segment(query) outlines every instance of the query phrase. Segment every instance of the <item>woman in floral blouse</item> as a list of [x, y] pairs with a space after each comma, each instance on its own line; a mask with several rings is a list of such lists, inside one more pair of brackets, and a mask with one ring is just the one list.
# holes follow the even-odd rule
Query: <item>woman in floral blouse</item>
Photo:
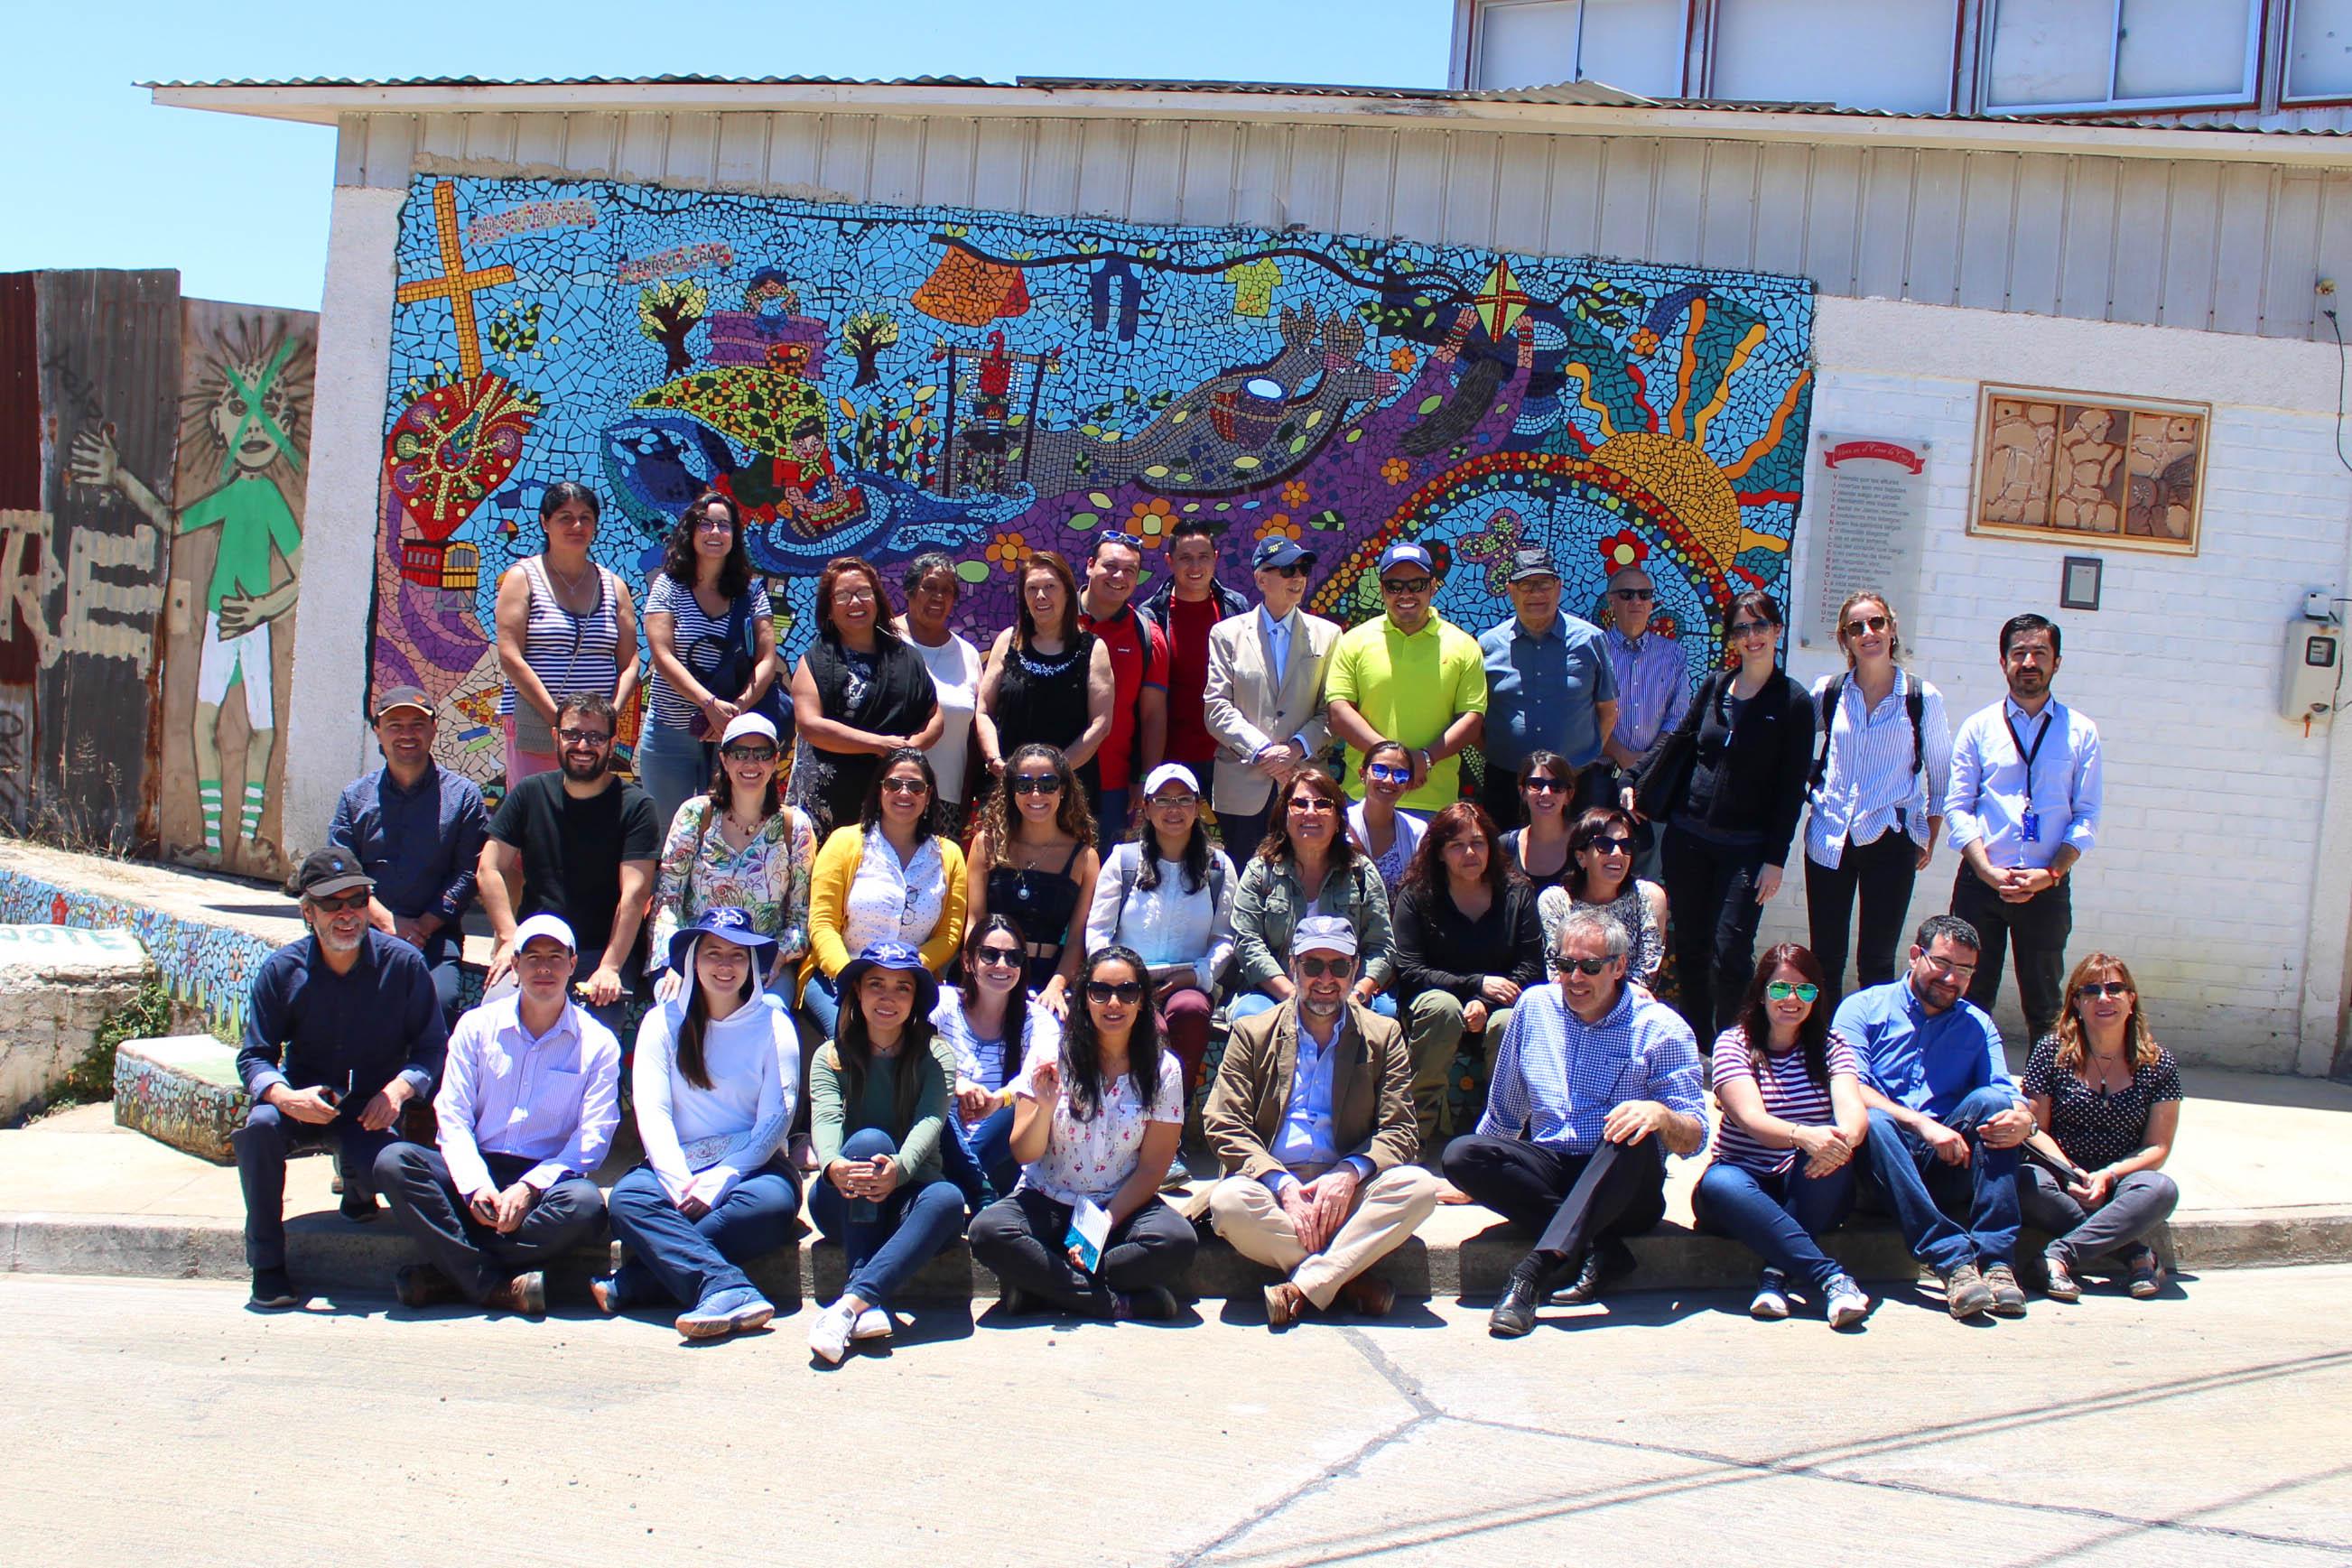
[[[677, 810], [660, 857], [654, 900], [651, 951], [663, 952], [677, 930], [689, 926], [709, 908], [731, 904], [750, 912], [754, 929], [776, 943], [763, 978], [768, 988], [789, 998], [793, 971], [805, 950], [811, 871], [817, 844], [807, 815], [782, 802], [777, 733], [770, 721], [755, 713], [736, 716], [723, 731], [718, 768], [708, 792], [690, 797]], [[655, 987], [657, 999], [667, 1001], [678, 992], [678, 976], [666, 972]]]

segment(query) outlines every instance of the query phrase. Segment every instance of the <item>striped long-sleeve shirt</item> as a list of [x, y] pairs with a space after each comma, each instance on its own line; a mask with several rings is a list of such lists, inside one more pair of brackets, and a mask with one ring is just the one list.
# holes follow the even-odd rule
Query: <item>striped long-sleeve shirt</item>
[[1636, 644], [1612, 625], [1604, 630], [1602, 641], [1611, 666], [1619, 706], [1613, 737], [1635, 756], [1644, 755], [1658, 736], [1679, 722], [1693, 697], [1685, 649], [1671, 639], [1655, 632], [1646, 633]]
[[[1913, 772], [1914, 737], [1906, 709], [1914, 676], [1899, 668], [1890, 692], [1874, 706], [1867, 705], [1858, 683], [1849, 675], [1843, 683], [1822, 784], [1813, 791], [1806, 831], [1806, 855], [1817, 864], [1836, 868], [1847, 844], [1871, 843], [1896, 826], [1899, 812], [1903, 830], [1916, 844], [1928, 844], [1927, 817], [1943, 817], [1953, 755], [1952, 736], [1943, 699], [1932, 683], [1918, 682], [1922, 701], [1919, 743], [1922, 769]], [[1832, 677], [1822, 677], [1812, 691], [1817, 712]]]

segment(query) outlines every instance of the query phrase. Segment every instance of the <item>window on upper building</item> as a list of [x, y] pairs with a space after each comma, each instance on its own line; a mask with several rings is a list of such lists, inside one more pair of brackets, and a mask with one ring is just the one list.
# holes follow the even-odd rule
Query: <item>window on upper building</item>
[[2352, 0], [2293, 0], [2289, 29], [2284, 96], [2288, 101], [2352, 99]]
[[1717, 0], [1709, 90], [1713, 98], [1739, 101], [1834, 103], [1842, 107], [1904, 112], [1944, 112], [1951, 108], [1958, 0]]
[[2057, 110], [2245, 103], [2254, 99], [2262, 0], [1993, 0], [1983, 106], [1988, 111], [2052, 112]]
[[1687, 0], [1496, 0], [1477, 8], [1472, 88], [1485, 89], [1525, 88], [1583, 79], [1600, 82], [1648, 97], [1671, 98], [1683, 95]]

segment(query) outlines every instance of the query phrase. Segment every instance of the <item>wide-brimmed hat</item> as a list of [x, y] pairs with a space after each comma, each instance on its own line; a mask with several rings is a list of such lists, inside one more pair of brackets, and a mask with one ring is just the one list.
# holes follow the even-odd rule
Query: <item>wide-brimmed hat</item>
[[835, 980], [845, 1008], [865, 973], [877, 968], [908, 973], [917, 977], [917, 1016], [928, 1018], [937, 1006], [939, 984], [916, 947], [897, 940], [871, 943], [840, 970]]
[[697, 937], [706, 935], [716, 936], [737, 946], [762, 949], [773, 946], [775, 938], [757, 931], [748, 912], [740, 906], [721, 905], [707, 909], [692, 925], [680, 928], [671, 937], [667, 956], [667, 967], [682, 976], [686, 973], [687, 955]]

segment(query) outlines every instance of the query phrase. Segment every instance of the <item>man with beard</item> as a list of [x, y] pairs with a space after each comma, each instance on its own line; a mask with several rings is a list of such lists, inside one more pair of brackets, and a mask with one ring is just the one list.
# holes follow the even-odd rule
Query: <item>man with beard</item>
[[563, 920], [576, 937], [578, 957], [572, 979], [579, 998], [598, 1021], [617, 1033], [625, 1025], [626, 1003], [643, 988], [644, 922], [663, 831], [649, 796], [609, 772], [615, 716], [612, 703], [599, 694], [569, 696], [559, 707], [555, 730], [561, 770], [534, 776], [511, 788], [492, 821], [479, 865], [478, 892], [498, 938], [486, 979], [484, 1001], [500, 998], [516, 988], [513, 963], [519, 921], [544, 913]]
[[289, 1155], [333, 1146], [345, 1184], [341, 1209], [348, 1220], [373, 1220], [380, 1212], [371, 1183], [376, 1158], [397, 1139], [396, 1125], [404, 1104], [431, 1092], [444, 1060], [447, 1034], [431, 976], [418, 949], [370, 926], [372, 881], [350, 851], [331, 846], [310, 854], [291, 879], [310, 935], [265, 958], [253, 978], [237, 1070], [254, 1103], [247, 1123], [232, 1138], [247, 1207], [246, 1240], [254, 1308], [278, 1311], [299, 1303], [287, 1267], [283, 1209], [286, 1164]]
[[1989, 1014], [1998, 1003], [2005, 943], [2012, 949], [2029, 1041], [2039, 1041], [2055, 1027], [2063, 1003], [2064, 948], [2071, 933], [2071, 870], [2095, 845], [2102, 806], [2103, 773], [2098, 730], [2091, 719], [2054, 700], [2050, 690], [2060, 665], [2061, 631], [2044, 617], [2029, 613], [2011, 618], [2000, 630], [2000, 664], [2010, 693], [2004, 700], [1969, 717], [1955, 737], [1947, 812], [1952, 843], [1962, 854], [1950, 911], [1974, 927], [1983, 942], [1967, 999]]
[[[2007, 1070], [2000, 1034], [1990, 1017], [1961, 995], [1979, 970], [1979, 937], [1966, 920], [1944, 914], [1924, 921], [1909, 951], [1910, 972], [1891, 983], [1857, 991], [1839, 1004], [1832, 1030], [1853, 1045], [1864, 1063], [1863, 1096], [1870, 1120], [1864, 1153], [1875, 1185], [1885, 1196], [1912, 1251], [1943, 1281], [1950, 1315], [1963, 1319], [1981, 1313], [2021, 1318], [2027, 1306], [2012, 1266], [2021, 1213], [2015, 1180], [2023, 1142], [2036, 1125]], [[1945, 1205], [1966, 1209], [1965, 1225], [1949, 1217]]]
[[1349, 999], [1358, 957], [1358, 941], [1348, 920], [1318, 915], [1299, 921], [1292, 944], [1293, 999], [1235, 1025], [1202, 1120], [1228, 1175], [1209, 1194], [1213, 1226], [1241, 1254], [1288, 1276], [1265, 1289], [1269, 1328], [1286, 1328], [1310, 1307], [1320, 1312], [1337, 1301], [1367, 1317], [1385, 1316], [1394, 1302], [1394, 1287], [1365, 1270], [1407, 1240], [1437, 1204], [1436, 1178], [1412, 1163], [1419, 1143], [1411, 1095], [1412, 1062], [1399, 1025]]

